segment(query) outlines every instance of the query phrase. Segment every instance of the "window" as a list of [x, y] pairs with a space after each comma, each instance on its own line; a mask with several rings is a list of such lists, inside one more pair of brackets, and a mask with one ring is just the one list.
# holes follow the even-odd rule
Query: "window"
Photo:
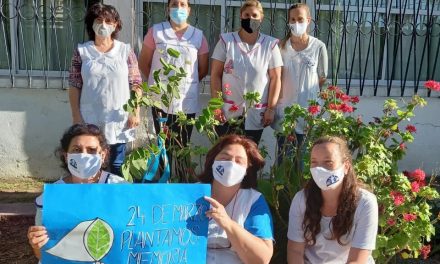
[[12, 76], [23, 76], [28, 77], [30, 84], [32, 77], [44, 77], [47, 85], [48, 77], [58, 77], [65, 78], [66, 74], [70, 66], [71, 55], [74, 48], [78, 42], [83, 42], [85, 38], [84, 19], [87, 1], [77, 0], [36, 0], [32, 1], [24, 0], [11, 0], [9, 1], [0, 1], [2, 13], [0, 24], [2, 34], [0, 36], [0, 50], [6, 50], [6, 52], [0, 53], [0, 70], [3, 75], [8, 72], [13, 80]]
[[[346, 0], [325, 0], [319, 1], [306, 0], [311, 8], [313, 21], [310, 28], [311, 33], [326, 43], [329, 55], [329, 77], [333, 82], [346, 87], [348, 92], [350, 87], [359, 87], [361, 94], [364, 87], [374, 87], [374, 95], [379, 87], [387, 87], [387, 96], [391, 87], [401, 87], [403, 93], [404, 87], [415, 87], [415, 92], [420, 82], [440, 76], [439, 46], [440, 24], [440, 2], [432, 0], [411, 0], [407, 1], [399, 0], [366, 0], [362, 1]], [[242, 1], [234, 1], [196, 0], [191, 2], [192, 14], [190, 18], [190, 24], [202, 29], [209, 43], [211, 52], [217, 42], [220, 33], [236, 30], [240, 27], [239, 12]], [[287, 11], [290, 5], [300, 1], [268, 0], [262, 0], [265, 16], [262, 27], [262, 32], [278, 38], [283, 38], [287, 31], [286, 23]], [[145, 35], [147, 28], [153, 24], [164, 20], [167, 2], [162, 0], [142, 0], [142, 30], [141, 34]]]

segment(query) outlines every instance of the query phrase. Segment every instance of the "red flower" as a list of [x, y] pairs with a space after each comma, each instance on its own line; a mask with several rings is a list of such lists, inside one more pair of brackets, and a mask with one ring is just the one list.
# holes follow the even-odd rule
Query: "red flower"
[[224, 94], [228, 96], [232, 95], [232, 91], [230, 90], [226, 90], [225, 89]]
[[229, 109], [229, 111], [233, 112], [237, 112], [235, 111], [239, 110], [239, 107], [235, 104], [233, 104]]
[[411, 188], [412, 192], [415, 192], [416, 193], [420, 191], [420, 186], [419, 182], [415, 181], [413, 182], [411, 182]]
[[421, 254], [423, 259], [427, 259], [428, 256], [431, 250], [431, 245], [426, 245], [422, 246], [420, 250], [420, 254]]
[[336, 92], [335, 90], [335, 97], [339, 99], [341, 99], [343, 95], [346, 95], [341, 91], [337, 90]]
[[404, 221], [409, 222], [411, 222], [417, 219], [417, 215], [416, 215], [412, 213], [403, 213], [403, 217]]
[[348, 102], [352, 99], [351, 98], [349, 95], [343, 94], [340, 96], [340, 99], [344, 102]]
[[342, 112], [346, 113], [350, 113], [354, 111], [354, 108], [351, 106], [344, 103], [344, 104], [341, 105], [340, 108], [342, 111]]
[[390, 219], [387, 220], [387, 224], [390, 226], [394, 226], [396, 223], [395, 219], [390, 218]]
[[318, 105], [312, 105], [308, 107], [308, 112], [312, 114], [313, 115], [317, 115], [315, 114], [319, 113], [320, 109], [320, 106]]
[[222, 86], [226, 89], [229, 89], [230, 88], [230, 84], [228, 83], [226, 83]]
[[406, 146], [404, 143], [400, 143], [399, 145], [399, 149], [401, 150], [405, 150]]
[[287, 141], [290, 142], [294, 142], [296, 140], [296, 136], [292, 134], [291, 134], [287, 137]]
[[425, 82], [424, 85], [427, 89], [430, 89], [436, 91], [440, 91], [440, 82], [437, 82], [433, 80], [429, 80]]
[[407, 125], [405, 129], [407, 129], [405, 130], [411, 133], [415, 133], [417, 130], [415, 126], [413, 125]]
[[341, 106], [342, 105], [331, 103], [330, 103], [328, 107], [329, 107], [330, 110], [340, 110]]
[[391, 193], [390, 194], [392, 199], [393, 199], [395, 207], [396, 206], [398, 206], [404, 203], [405, 202], [405, 198], [403, 194], [397, 191], [391, 191]]
[[424, 171], [420, 169], [418, 169], [414, 170], [415, 171], [409, 173], [409, 177], [418, 182], [424, 182], [426, 175]]
[[328, 90], [333, 91], [339, 91], [339, 88], [336, 86], [332, 86], [334, 85], [330, 86], [329, 85]]
[[360, 103], [359, 102], [360, 100], [358, 96], [353, 96], [352, 98], [351, 96], [350, 102], [354, 104]]

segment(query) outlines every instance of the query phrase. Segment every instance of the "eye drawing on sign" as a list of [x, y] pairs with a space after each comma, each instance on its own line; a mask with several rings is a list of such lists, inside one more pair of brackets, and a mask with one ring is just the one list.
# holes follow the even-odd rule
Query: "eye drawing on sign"
[[66, 260], [86, 262], [92, 262], [96, 264], [104, 264], [101, 261], [107, 254], [112, 247], [114, 236], [113, 230], [110, 225], [100, 218], [95, 218], [97, 219], [81, 222], [68, 233], [53, 247], [45, 251], [48, 253]]

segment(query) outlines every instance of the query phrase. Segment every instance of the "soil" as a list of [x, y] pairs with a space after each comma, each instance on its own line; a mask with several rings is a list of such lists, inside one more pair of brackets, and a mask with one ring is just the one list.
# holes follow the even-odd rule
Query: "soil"
[[35, 257], [31, 248], [27, 242], [27, 227], [34, 224], [34, 216], [0, 216], [0, 238], [1, 243], [0, 248], [0, 263], [21, 264], [31, 264], [39, 262]]

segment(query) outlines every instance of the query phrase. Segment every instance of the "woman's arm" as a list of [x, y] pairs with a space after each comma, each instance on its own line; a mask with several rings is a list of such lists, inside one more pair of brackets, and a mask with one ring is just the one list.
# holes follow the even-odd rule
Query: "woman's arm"
[[76, 88], [74, 87], [70, 87], [69, 90], [69, 100], [71, 109], [73, 124], [85, 123], [81, 115], [80, 109], [80, 105], [81, 89]]
[[205, 53], [205, 54], [198, 55], [198, 69], [199, 81], [201, 81], [207, 75], [209, 66], [209, 53]]
[[369, 256], [371, 251], [370, 250], [362, 249], [351, 247], [349, 253], [347, 261], [348, 264], [363, 264], [367, 263], [368, 259]]
[[213, 218], [219, 226], [224, 229], [231, 244], [231, 245], [237, 253], [240, 259], [245, 263], [255, 264], [260, 263], [269, 263], [270, 260], [273, 254], [273, 244], [272, 240], [265, 240], [255, 236], [231, 219], [225, 210], [224, 206], [214, 199], [209, 197], [204, 197], [211, 205], [211, 210], [207, 212], [207, 216]]
[[304, 257], [305, 243], [303, 242], [297, 242], [290, 240], [288, 240], [287, 251], [287, 260], [289, 264], [295, 263], [296, 264], [303, 264], [304, 262]]
[[[127, 60], [128, 70], [128, 77], [130, 88], [130, 90], [136, 93], [139, 97], [142, 96], [142, 89], [139, 87], [142, 82], [141, 74], [140, 74], [138, 62], [135, 54], [133, 50], [131, 50]], [[131, 114], [128, 116], [127, 125], [128, 128], [132, 128], [137, 127], [140, 123], [140, 108], [139, 106], [135, 109], [134, 114]]]
[[29, 243], [31, 246], [33, 250], [35, 256], [39, 259], [41, 259], [41, 248], [48, 242], [49, 238], [47, 234], [47, 232], [44, 226], [32, 226], [30, 227], [29, 227], [27, 235]]
[[69, 82], [70, 86], [69, 91], [69, 100], [71, 109], [72, 119], [72, 124], [85, 123], [81, 115], [80, 108], [81, 89], [83, 84], [82, 76], [81, 72], [82, 62], [78, 48], [73, 51], [73, 52], [69, 74]]
[[[214, 59], [212, 59], [211, 66], [211, 77], [210, 86], [211, 94], [211, 98], [216, 98], [218, 97], [220, 92], [222, 92], [222, 79], [224, 64], [224, 62]], [[219, 111], [215, 114], [215, 118], [219, 121], [223, 123], [226, 122], [226, 116], [225, 118], [223, 111]]]
[[320, 52], [318, 62], [318, 69], [319, 85], [321, 89], [324, 84], [325, 84], [327, 75], [328, 73], [328, 59], [327, 50], [325, 46], [326, 45], [323, 45]]
[[145, 45], [145, 43], [144, 43], [140, 54], [139, 57], [139, 68], [142, 74], [144, 79], [148, 79], [151, 69], [152, 60], [154, 52], [154, 49], [152, 49]]
[[283, 67], [275, 67], [277, 68], [270, 69], [269, 68], [268, 73], [270, 80], [269, 86], [268, 103], [267, 109], [264, 114], [264, 121], [263, 119], [264, 124], [262, 125], [266, 126], [270, 125], [273, 122], [274, 118], [276, 104], [277, 104], [281, 88], [281, 68]]

